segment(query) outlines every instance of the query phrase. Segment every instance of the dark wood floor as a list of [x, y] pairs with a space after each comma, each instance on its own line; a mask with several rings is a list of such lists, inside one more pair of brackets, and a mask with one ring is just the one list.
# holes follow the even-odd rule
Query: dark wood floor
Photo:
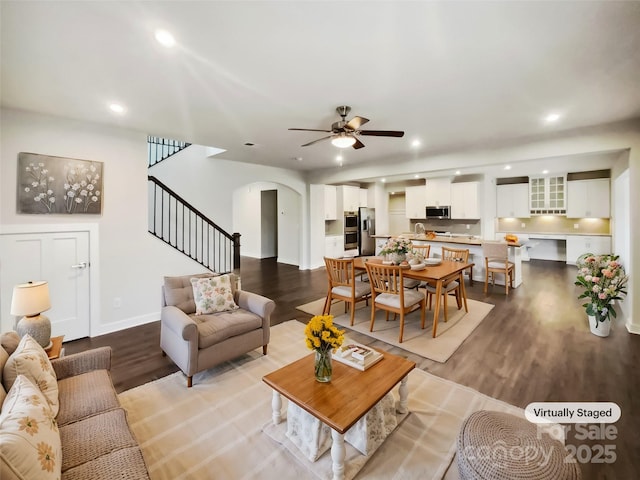
[[[467, 289], [468, 297], [496, 305], [491, 313], [444, 365], [366, 337], [356, 339], [407, 357], [415, 361], [421, 369], [523, 408], [531, 402], [554, 401], [601, 401], [616, 402], [622, 409], [622, 418], [615, 424], [617, 439], [576, 440], [574, 433], [569, 433], [567, 441], [581, 449], [582, 459], [597, 455], [600, 445], [613, 445], [617, 459], [612, 463], [583, 463], [581, 467], [584, 479], [637, 479], [640, 471], [640, 336], [629, 334], [622, 324], [616, 324], [610, 337], [602, 339], [591, 334], [573, 282], [576, 270], [559, 262], [531, 261], [523, 265], [523, 285], [505, 297], [503, 288], [495, 286], [485, 297], [482, 284], [477, 282]], [[117, 390], [122, 391], [167, 375], [178, 370], [168, 357], [162, 357], [159, 345], [159, 321], [142, 326], [90, 339], [83, 339], [65, 343], [66, 354], [108, 344], [113, 348], [112, 376]], [[280, 264], [271, 259], [263, 260], [242, 258], [242, 288], [275, 299], [277, 306], [272, 319], [274, 324], [293, 319], [306, 321], [311, 317], [297, 310], [296, 306], [315, 300], [325, 295], [326, 281], [324, 270], [300, 271], [296, 267]]]

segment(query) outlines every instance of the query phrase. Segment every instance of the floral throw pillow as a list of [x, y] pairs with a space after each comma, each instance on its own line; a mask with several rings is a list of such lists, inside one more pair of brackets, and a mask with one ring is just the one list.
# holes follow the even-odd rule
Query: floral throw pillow
[[59, 479], [61, 475], [62, 459], [62, 452], [61, 441], [55, 417], [47, 401], [38, 388], [25, 375], [19, 375], [16, 379], [3, 404], [0, 420], [0, 471], [8, 471], [15, 472], [17, 477], [24, 479]]
[[193, 288], [194, 300], [196, 307], [196, 315], [208, 314], [232, 310], [239, 308], [235, 303], [229, 274], [214, 277], [198, 278], [190, 278]]
[[3, 382], [5, 389], [9, 390], [12, 386], [18, 375], [24, 375], [31, 380], [34, 385], [38, 387], [47, 400], [55, 416], [58, 412], [59, 407], [58, 392], [58, 387], [56, 375], [45, 351], [32, 337], [27, 334], [21, 339], [15, 352], [11, 354], [4, 367], [3, 372]]

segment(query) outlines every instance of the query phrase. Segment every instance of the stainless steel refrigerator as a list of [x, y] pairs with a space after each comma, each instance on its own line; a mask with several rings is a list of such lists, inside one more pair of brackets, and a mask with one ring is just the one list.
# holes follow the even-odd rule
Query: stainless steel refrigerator
[[358, 211], [358, 250], [360, 256], [371, 255], [375, 255], [375, 238], [372, 237], [375, 235], [375, 208], [360, 207]]

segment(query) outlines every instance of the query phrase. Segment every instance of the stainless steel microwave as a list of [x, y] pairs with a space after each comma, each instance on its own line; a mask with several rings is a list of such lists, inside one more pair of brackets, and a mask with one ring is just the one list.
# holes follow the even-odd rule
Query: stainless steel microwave
[[451, 219], [450, 212], [450, 206], [426, 206], [426, 219]]

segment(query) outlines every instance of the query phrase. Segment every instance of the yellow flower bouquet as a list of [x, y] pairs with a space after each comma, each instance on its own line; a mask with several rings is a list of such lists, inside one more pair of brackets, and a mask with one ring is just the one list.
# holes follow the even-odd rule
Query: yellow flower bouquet
[[331, 353], [341, 346], [344, 340], [344, 331], [337, 328], [333, 323], [333, 315], [321, 315], [312, 317], [305, 329], [306, 344], [308, 348], [316, 351], [315, 368], [316, 379], [321, 382], [329, 382], [332, 374]]

